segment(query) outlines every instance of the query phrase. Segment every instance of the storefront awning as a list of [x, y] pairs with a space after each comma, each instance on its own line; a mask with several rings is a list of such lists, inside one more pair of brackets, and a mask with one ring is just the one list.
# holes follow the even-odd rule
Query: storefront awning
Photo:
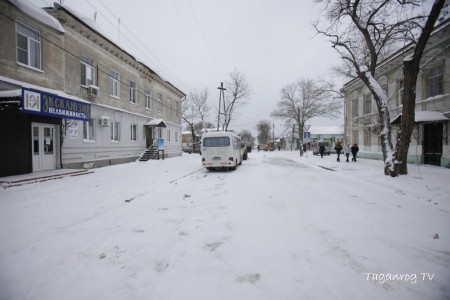
[[162, 120], [164, 119], [153, 119], [143, 125], [149, 126], [160, 127], [166, 128], [167, 127], [164, 121]]
[[[439, 122], [444, 122], [449, 121], [449, 118], [444, 115], [443, 113], [435, 111], [418, 111], [420, 112], [415, 112], [415, 123]], [[400, 114], [394, 118], [391, 122], [392, 125], [400, 125], [401, 123], [401, 118], [402, 114]]]

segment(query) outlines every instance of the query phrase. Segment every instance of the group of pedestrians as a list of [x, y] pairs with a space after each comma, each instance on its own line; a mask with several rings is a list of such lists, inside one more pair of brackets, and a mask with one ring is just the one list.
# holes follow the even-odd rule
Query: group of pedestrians
[[344, 147], [342, 147], [341, 143], [338, 142], [335, 147], [334, 149], [336, 150], [337, 156], [337, 161], [340, 162], [340, 155], [342, 150], [346, 157], [346, 162], [350, 162], [349, 161], [350, 152], [352, 155], [352, 161], [356, 162], [356, 157], [359, 150], [359, 149], [356, 143], [350, 147], [350, 145], [348, 144]]

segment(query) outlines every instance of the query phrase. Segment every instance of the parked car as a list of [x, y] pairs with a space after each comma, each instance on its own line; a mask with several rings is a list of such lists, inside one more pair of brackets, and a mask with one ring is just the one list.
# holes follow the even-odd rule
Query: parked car
[[319, 155], [319, 147], [323, 145], [325, 148], [324, 154], [326, 155], [330, 155], [331, 151], [330, 147], [328, 143], [329, 142], [323, 141], [317, 141], [312, 144], [313, 152], [314, 155]]

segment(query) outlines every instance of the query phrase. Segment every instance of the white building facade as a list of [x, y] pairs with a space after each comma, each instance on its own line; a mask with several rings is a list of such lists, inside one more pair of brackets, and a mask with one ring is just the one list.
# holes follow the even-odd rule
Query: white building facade
[[164, 145], [164, 157], [181, 156], [181, 101], [185, 94], [169, 82], [163, 79], [151, 69], [103, 35], [93, 22], [85, 19], [70, 9], [55, 3], [55, 8], [40, 9], [25, 0], [15, 1], [0, 0], [0, 122], [2, 136], [10, 137], [9, 148], [1, 150], [0, 160], [2, 167], [1, 176], [62, 168], [89, 168], [134, 161], [158, 139], [160, 147]]
[[[450, 167], [449, 129], [450, 103], [450, 24], [448, 20], [436, 27], [430, 38], [422, 59], [422, 68], [417, 80], [416, 90], [415, 127], [411, 139], [408, 155], [408, 163], [429, 164]], [[345, 96], [345, 143], [358, 144], [360, 151], [357, 155], [363, 158], [378, 159], [383, 159], [380, 137], [380, 126], [377, 108], [370, 92], [360, 79], [356, 78], [344, 85], [343, 89]], [[397, 134], [401, 116], [403, 99], [403, 59], [411, 53], [411, 47], [405, 47], [380, 64], [376, 71], [376, 79], [385, 91], [389, 99], [393, 143]]]

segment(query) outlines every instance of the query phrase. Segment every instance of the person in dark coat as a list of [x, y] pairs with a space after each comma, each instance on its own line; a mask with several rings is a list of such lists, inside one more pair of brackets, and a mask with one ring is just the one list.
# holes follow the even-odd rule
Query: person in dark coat
[[322, 144], [319, 148], [319, 152], [321, 156], [322, 159], [324, 154], [325, 148], [324, 144], [323, 146]]
[[340, 162], [340, 155], [343, 148], [341, 144], [338, 142], [335, 147], [334, 149], [336, 150], [337, 156], [337, 162]]
[[356, 162], [356, 157], [359, 150], [359, 149], [356, 143], [351, 147], [351, 151], [353, 158], [352, 156], [352, 161]]

